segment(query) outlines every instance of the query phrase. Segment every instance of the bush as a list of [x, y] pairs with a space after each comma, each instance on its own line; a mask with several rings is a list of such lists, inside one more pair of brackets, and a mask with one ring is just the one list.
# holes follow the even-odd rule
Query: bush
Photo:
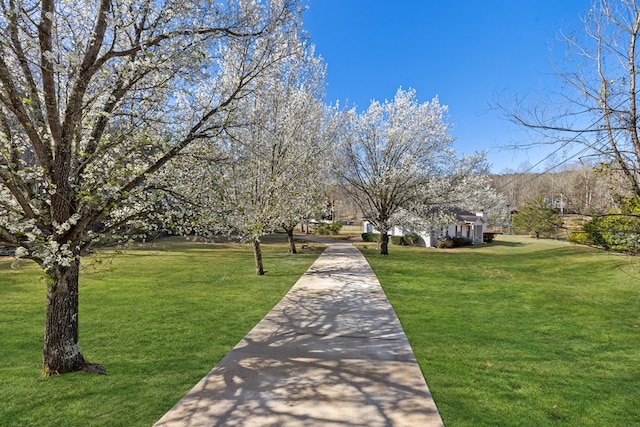
[[[414, 233], [410, 233], [403, 236], [389, 236], [389, 240], [391, 244], [398, 245], [404, 245], [415, 246], [419, 240], [419, 236]], [[381, 234], [377, 233], [362, 233], [362, 240], [365, 242], [379, 242]]]
[[460, 237], [455, 237], [453, 238], [455, 247], [460, 247], [472, 245], [472, 243], [473, 243], [471, 239]]
[[634, 196], [623, 201], [619, 211], [611, 211], [605, 215], [596, 216], [582, 225], [582, 230], [574, 232], [569, 234], [568, 240], [575, 243], [597, 246], [607, 249], [621, 252], [634, 253], [640, 252], [640, 197]]
[[419, 237], [417, 234], [413, 233], [409, 233], [404, 236], [403, 237], [404, 244], [410, 246], [415, 246], [417, 245], [419, 241]]
[[315, 225], [315, 233], [319, 235], [327, 235], [331, 234], [330, 228], [330, 224], [321, 222]]
[[460, 247], [467, 246], [472, 244], [472, 240], [466, 238], [460, 237], [449, 237], [438, 240], [436, 247], [442, 249], [448, 249]]
[[330, 235], [330, 234], [334, 235], [339, 233], [342, 227], [341, 223], [337, 221], [331, 223], [327, 223], [321, 222], [316, 225], [315, 229], [315, 233], [321, 235]]
[[593, 241], [587, 233], [588, 232], [582, 231], [573, 231], [568, 234], [567, 239], [570, 242], [583, 245], [592, 245]]
[[495, 238], [497, 233], [483, 233], [483, 242], [486, 243], [492, 243]]
[[390, 238], [390, 242], [395, 245], [403, 245], [405, 244], [403, 238], [403, 236], [389, 236]]
[[445, 238], [443, 239], [439, 239], [436, 245], [437, 248], [442, 249], [449, 249], [454, 248], [454, 246], [453, 239], [449, 238]]
[[379, 242], [380, 238], [380, 234], [378, 233], [362, 233], [362, 240], [365, 242]]

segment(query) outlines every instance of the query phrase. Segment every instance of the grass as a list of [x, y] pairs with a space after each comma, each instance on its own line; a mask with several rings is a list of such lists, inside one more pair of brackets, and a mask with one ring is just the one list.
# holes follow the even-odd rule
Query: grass
[[441, 250], [392, 246], [388, 257], [377, 256], [374, 246], [361, 247], [379, 278], [404, 327], [445, 424], [451, 426], [626, 426], [640, 424], [640, 286], [636, 268], [627, 257], [554, 241], [500, 235], [493, 244], [450, 250]]
[[37, 265], [26, 262], [18, 270], [10, 269], [11, 259], [0, 259], [0, 411], [0, 426], [150, 426], [169, 409], [236, 344], [286, 293], [319, 254], [319, 246], [315, 245], [295, 256], [289, 255], [280, 237], [262, 247], [267, 276], [256, 277], [250, 246], [227, 244], [197, 244], [175, 239], [119, 253], [103, 253], [88, 258], [80, 277], [80, 343], [87, 361], [104, 364], [108, 372], [107, 376], [77, 373], [44, 379], [40, 377], [45, 294], [44, 282]]
[[[377, 256], [375, 245], [359, 244], [381, 281], [402, 322], [442, 416], [447, 426], [636, 426], [640, 417], [640, 298], [639, 269], [623, 256], [559, 242], [501, 235], [495, 243], [451, 250], [441, 250], [392, 246], [388, 257]], [[79, 373], [44, 379], [40, 375], [44, 297], [44, 284], [37, 266], [26, 263], [17, 271], [10, 268], [11, 259], [0, 260], [0, 426], [148, 426], [154, 423], [236, 344], [287, 291], [318, 255], [317, 244], [295, 256], [288, 255], [280, 235], [263, 246], [267, 276], [256, 277], [250, 247], [230, 244], [206, 245], [172, 240], [116, 254], [105, 253], [90, 257], [81, 274], [80, 339], [87, 360], [106, 365], [108, 376]]]

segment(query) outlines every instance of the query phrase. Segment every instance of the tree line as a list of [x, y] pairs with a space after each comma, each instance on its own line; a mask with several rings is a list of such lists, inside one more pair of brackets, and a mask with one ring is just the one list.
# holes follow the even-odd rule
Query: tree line
[[559, 213], [582, 215], [587, 216], [603, 214], [620, 206], [621, 197], [629, 192], [621, 191], [622, 178], [603, 170], [600, 165], [588, 164], [577, 162], [563, 167], [560, 171], [537, 173], [528, 171], [518, 172], [507, 170], [498, 175], [491, 175], [491, 183], [503, 196], [511, 210], [518, 210], [537, 199], [545, 201], [548, 205], [556, 208]]

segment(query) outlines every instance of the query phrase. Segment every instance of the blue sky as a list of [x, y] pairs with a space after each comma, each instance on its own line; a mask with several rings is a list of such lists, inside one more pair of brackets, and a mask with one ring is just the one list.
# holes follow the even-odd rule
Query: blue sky
[[392, 98], [399, 87], [415, 89], [420, 102], [428, 101], [437, 95], [441, 104], [449, 106], [449, 122], [453, 124], [452, 136], [456, 138], [455, 147], [461, 154], [486, 149], [494, 173], [522, 169], [525, 164], [534, 165], [542, 161], [536, 170], [544, 170], [551, 163], [544, 158], [554, 150], [550, 147], [521, 151], [510, 150], [504, 147], [520, 142], [530, 142], [526, 133], [504, 118], [504, 113], [493, 108], [498, 99], [508, 102], [512, 93], [534, 99], [560, 82], [553, 75], [553, 66], [561, 62], [565, 47], [557, 38], [561, 30], [569, 32], [581, 27], [581, 18], [590, 7], [590, 0], [305, 0], [308, 9], [303, 16], [305, 29], [316, 46], [316, 53], [324, 58], [328, 66], [327, 102], [347, 102], [361, 110], [366, 109], [372, 99], [383, 101]]

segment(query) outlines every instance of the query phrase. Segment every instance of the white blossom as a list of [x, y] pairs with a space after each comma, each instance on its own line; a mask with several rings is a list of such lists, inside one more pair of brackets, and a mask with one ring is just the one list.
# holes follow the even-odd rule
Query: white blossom
[[[237, 101], [250, 91], [250, 82], [278, 62], [278, 47], [287, 36], [298, 32], [299, 12], [294, 0], [274, 0], [267, 3], [239, 1], [220, 3], [191, 0], [150, 2], [137, 0], [119, 0], [106, 9], [103, 35], [97, 31], [101, 4], [75, 0], [53, 3], [53, 10], [43, 14], [51, 23], [52, 44], [45, 49], [38, 41], [41, 2], [19, 0], [3, 6], [0, 22], [5, 42], [0, 64], [0, 244], [23, 248], [20, 253], [44, 265], [64, 265], [103, 239], [126, 239], [160, 229], [167, 206], [167, 192], [171, 187], [159, 173], [170, 159], [191, 144], [214, 138], [228, 122], [229, 114], [237, 108]], [[69, 153], [62, 168], [53, 165], [63, 153]], [[13, 94], [18, 92], [19, 110], [11, 103]], [[88, 45], [95, 42], [96, 48], [89, 59]], [[88, 62], [91, 67], [81, 71], [81, 65]], [[233, 28], [233, 37], [224, 28]]]
[[[312, 47], [290, 42], [277, 45], [287, 58], [251, 83], [251, 91], [241, 100], [236, 111], [227, 118], [233, 124], [211, 141], [192, 146], [176, 163], [171, 173], [180, 174], [181, 194], [187, 194], [193, 210], [186, 231], [208, 236], [217, 233], [229, 234], [247, 241], [257, 242], [261, 236], [294, 221], [294, 224], [318, 209], [325, 202], [329, 183], [328, 174], [329, 150], [335, 126], [334, 111], [323, 106], [324, 64], [314, 54]], [[233, 68], [244, 66], [231, 61], [225, 71], [233, 75]]]
[[[409, 225], [415, 229], [429, 229], [437, 216], [445, 208], [465, 201], [465, 193], [476, 187], [476, 178], [486, 174], [486, 162], [484, 154], [479, 154], [458, 158], [452, 146], [453, 140], [448, 133], [451, 127], [446, 120], [447, 107], [440, 104], [436, 97], [431, 102], [418, 103], [414, 90], [399, 89], [393, 100], [382, 103], [375, 101], [361, 114], [352, 109], [344, 116], [347, 124], [343, 133], [338, 166], [344, 189], [356, 203], [368, 221], [385, 236], [392, 227]], [[383, 236], [382, 253], [386, 253], [386, 241]]]

